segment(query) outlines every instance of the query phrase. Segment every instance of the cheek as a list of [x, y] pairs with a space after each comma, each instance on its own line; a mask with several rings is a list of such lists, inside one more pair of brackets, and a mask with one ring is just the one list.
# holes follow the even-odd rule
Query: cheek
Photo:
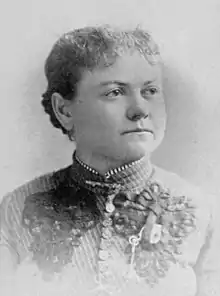
[[96, 108], [92, 107], [86, 110], [83, 110], [83, 112], [78, 113], [76, 125], [77, 125], [77, 129], [79, 134], [83, 134], [88, 136], [89, 137], [94, 136], [95, 138], [99, 138], [99, 136], [105, 137], [109, 135], [110, 134], [116, 133], [118, 126], [117, 118], [115, 116], [115, 112], [101, 108], [97, 105]]
[[152, 119], [153, 124], [156, 129], [164, 129], [166, 124], [166, 111], [165, 104], [164, 100], [160, 99], [162, 100], [155, 101], [152, 105], [151, 111]]

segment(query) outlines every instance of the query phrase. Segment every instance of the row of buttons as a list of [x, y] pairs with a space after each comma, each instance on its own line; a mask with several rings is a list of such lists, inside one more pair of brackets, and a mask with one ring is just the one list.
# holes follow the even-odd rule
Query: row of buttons
[[110, 240], [112, 236], [112, 227], [111, 229], [112, 223], [111, 214], [114, 212], [115, 208], [113, 202], [115, 195], [116, 194], [113, 194], [109, 196], [105, 207], [106, 212], [105, 213], [105, 217], [102, 223], [103, 228], [102, 231], [102, 235], [100, 245], [99, 255], [99, 259], [101, 260], [99, 263], [100, 278], [106, 278], [105, 274], [110, 272], [109, 269], [108, 262], [105, 262], [109, 259], [110, 255], [110, 248], [111, 244]]

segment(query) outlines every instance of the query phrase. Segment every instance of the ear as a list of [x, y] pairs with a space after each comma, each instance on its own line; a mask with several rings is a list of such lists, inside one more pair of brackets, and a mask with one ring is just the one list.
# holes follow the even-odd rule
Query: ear
[[51, 98], [52, 102], [52, 105], [54, 113], [57, 119], [64, 128], [68, 131], [72, 130], [73, 126], [73, 117], [71, 112], [71, 108], [70, 108], [73, 103], [71, 100], [64, 99], [59, 93], [53, 93]]

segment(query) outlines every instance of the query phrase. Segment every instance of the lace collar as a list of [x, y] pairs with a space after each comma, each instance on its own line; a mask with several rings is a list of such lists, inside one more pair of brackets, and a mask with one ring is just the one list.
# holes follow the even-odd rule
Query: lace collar
[[137, 161], [130, 163], [109, 171], [104, 175], [102, 175], [97, 171], [84, 163], [77, 157], [74, 151], [73, 158], [73, 163], [71, 169], [71, 176], [74, 180], [74, 181], [90, 190], [94, 191], [94, 186], [91, 184], [97, 184], [95, 191], [105, 189], [105, 191], [113, 185], [118, 185], [122, 187], [124, 191], [131, 191], [135, 193], [140, 193], [146, 185], [146, 181], [152, 176], [154, 171], [153, 166], [150, 161], [149, 156], [146, 156]]

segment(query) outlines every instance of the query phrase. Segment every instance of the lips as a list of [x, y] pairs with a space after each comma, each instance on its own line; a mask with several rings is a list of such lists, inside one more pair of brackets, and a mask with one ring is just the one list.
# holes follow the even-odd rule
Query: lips
[[128, 130], [122, 133], [123, 134], [134, 133], [138, 133], [145, 132], [152, 133], [152, 131], [148, 129], [142, 128], [135, 128], [137, 129]]

